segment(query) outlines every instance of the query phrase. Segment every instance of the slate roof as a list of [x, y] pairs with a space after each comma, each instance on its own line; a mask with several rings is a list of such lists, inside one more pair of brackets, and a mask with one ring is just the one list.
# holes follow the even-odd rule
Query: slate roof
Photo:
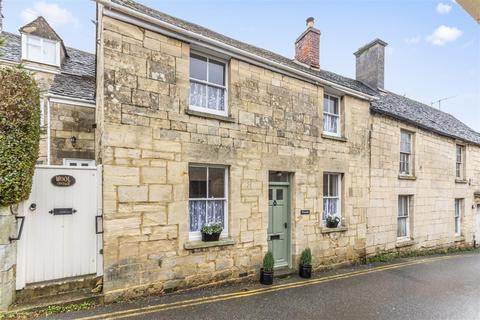
[[[67, 54], [60, 71], [61, 73], [56, 75], [50, 89], [50, 93], [67, 97], [89, 100], [92, 104], [95, 100], [95, 67], [96, 62], [95, 55], [90, 53], [79, 50], [74, 48], [66, 47]], [[0, 36], [6, 39], [4, 45], [0, 47], [0, 59], [6, 60], [15, 63], [21, 63], [21, 36], [7, 32], [2, 32]]]
[[379, 92], [379, 99], [371, 102], [371, 108], [372, 112], [380, 113], [392, 117], [401, 121], [406, 122], [447, 137], [456, 138], [476, 144], [480, 145], [480, 134], [469, 127], [451, 115], [434, 108], [430, 106], [408, 98], [391, 92]]

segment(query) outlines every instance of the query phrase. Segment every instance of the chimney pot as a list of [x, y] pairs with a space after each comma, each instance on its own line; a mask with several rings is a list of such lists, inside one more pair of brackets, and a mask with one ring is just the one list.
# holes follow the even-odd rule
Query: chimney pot
[[378, 38], [363, 46], [354, 53], [356, 57], [356, 79], [364, 83], [374, 89], [384, 89], [384, 70], [385, 48], [388, 44]]
[[295, 60], [302, 63], [307, 65], [312, 68], [319, 69], [320, 67], [319, 63], [320, 57], [320, 38], [321, 32], [313, 26], [315, 21], [313, 17], [306, 18], [306, 30], [299, 36], [295, 42]]

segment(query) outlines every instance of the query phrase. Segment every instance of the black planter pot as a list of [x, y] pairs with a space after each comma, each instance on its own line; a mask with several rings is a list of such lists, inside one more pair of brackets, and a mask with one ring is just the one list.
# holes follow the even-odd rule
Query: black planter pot
[[262, 267], [260, 273], [260, 283], [266, 285], [272, 285], [273, 283], [274, 272], [273, 271], [269, 272], [265, 272]]
[[207, 242], [218, 241], [220, 236], [220, 233], [214, 233], [210, 235], [211, 234], [202, 233], [202, 241]]
[[312, 267], [311, 265], [303, 266], [305, 265], [300, 265], [299, 268], [299, 276], [303, 278], [311, 278], [312, 271]]
[[328, 221], [327, 219], [326, 223], [326, 227], [329, 228], [336, 228], [338, 226], [339, 222], [340, 221], [333, 220], [335, 221]]

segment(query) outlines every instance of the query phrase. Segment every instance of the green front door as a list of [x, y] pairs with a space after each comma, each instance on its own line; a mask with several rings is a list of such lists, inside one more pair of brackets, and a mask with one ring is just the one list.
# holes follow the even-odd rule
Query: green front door
[[289, 249], [289, 232], [290, 228], [289, 223], [289, 206], [288, 202], [289, 196], [287, 186], [279, 186], [269, 185], [269, 214], [268, 237], [268, 248], [273, 254], [275, 262], [275, 267], [289, 266], [289, 260], [288, 255]]

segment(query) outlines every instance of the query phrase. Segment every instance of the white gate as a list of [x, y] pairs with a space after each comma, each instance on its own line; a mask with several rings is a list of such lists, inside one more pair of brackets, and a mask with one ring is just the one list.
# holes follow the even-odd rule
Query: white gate
[[99, 203], [99, 175], [96, 167], [91, 168], [76, 168], [56, 166], [37, 166], [35, 172], [30, 198], [19, 207], [19, 215], [25, 217], [22, 235], [17, 245], [17, 290], [23, 288], [27, 284], [91, 274], [97, 274], [97, 270], [101, 271], [100, 261], [101, 237], [97, 233], [96, 228], [97, 216], [101, 214]]

